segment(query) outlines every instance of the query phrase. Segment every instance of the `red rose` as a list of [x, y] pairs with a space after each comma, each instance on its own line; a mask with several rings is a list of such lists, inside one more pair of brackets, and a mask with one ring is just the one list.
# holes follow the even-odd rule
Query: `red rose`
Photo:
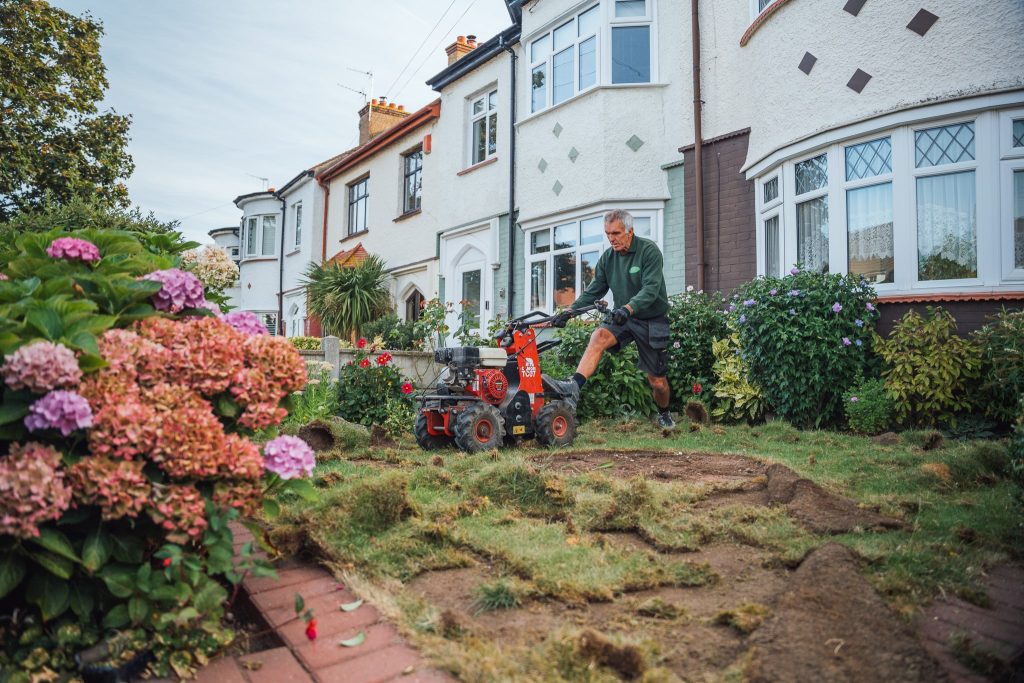
[[367, 344], [367, 340], [364, 338], [360, 338], [357, 342], [357, 348], [361, 349], [365, 348]]
[[377, 357], [377, 361], [379, 365], [384, 366], [388, 364], [393, 358], [387, 353], [383, 353]]
[[369, 359], [365, 358], [360, 361], [359, 366], [363, 368], [369, 367], [370, 363]]
[[414, 390], [413, 384], [407, 382], [402, 385], [401, 389], [403, 393], [407, 395], [412, 393]]
[[162, 566], [165, 568], [169, 567], [172, 563], [172, 559], [169, 557], [165, 558], [164, 558], [162, 562]]
[[694, 394], [698, 395], [702, 393], [702, 385], [699, 383], [695, 383], [692, 390]]
[[316, 619], [311, 619], [307, 624], [305, 631], [305, 634], [309, 641], [314, 641], [317, 637], [317, 626]]

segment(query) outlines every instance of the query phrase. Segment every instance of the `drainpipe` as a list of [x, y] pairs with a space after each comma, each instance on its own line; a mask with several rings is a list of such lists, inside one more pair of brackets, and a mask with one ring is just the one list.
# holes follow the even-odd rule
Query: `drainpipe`
[[328, 223], [328, 218], [329, 200], [330, 192], [329, 185], [324, 183], [318, 175], [315, 179], [324, 192], [324, 214], [322, 232], [322, 251], [321, 264], [326, 262]]
[[280, 235], [280, 246], [278, 258], [279, 266], [278, 316], [276, 334], [282, 337], [283, 319], [283, 274], [286, 225], [286, 214], [287, 204], [285, 199], [277, 191], [273, 194], [282, 204], [281, 210], [282, 218]]
[[697, 249], [697, 289], [702, 291], [705, 287], [704, 209], [703, 190], [702, 128], [701, 124], [702, 112], [700, 66], [700, 53], [701, 49], [698, 6], [700, 0], [691, 0], [691, 32], [694, 130], [695, 140], [694, 153], [696, 233]]
[[510, 134], [509, 147], [509, 213], [508, 236], [508, 271], [507, 294], [506, 298], [509, 320], [512, 316], [514, 277], [514, 251], [516, 216], [515, 211], [515, 171], [516, 149], [516, 77], [517, 57], [511, 45], [504, 44], [504, 38], [501, 36], [499, 45], [505, 49], [510, 55], [510, 121], [509, 130]]

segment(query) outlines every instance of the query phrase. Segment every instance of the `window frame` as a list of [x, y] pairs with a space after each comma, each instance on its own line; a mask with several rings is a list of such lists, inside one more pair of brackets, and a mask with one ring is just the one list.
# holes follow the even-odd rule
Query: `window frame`
[[[785, 180], [785, 189], [779, 189], [787, 196], [792, 197], [792, 201], [787, 203], [786, 222], [793, 226], [792, 257], [787, 256], [786, 263], [796, 263], [799, 250], [799, 242], [797, 210], [798, 205], [825, 197], [828, 219], [828, 272], [834, 272], [833, 265], [845, 259], [845, 253], [838, 256], [833, 253], [837, 246], [832, 234], [835, 201], [831, 196], [835, 184], [832, 179], [836, 177], [835, 161], [829, 150], [816, 150], [816, 151], [793, 160], [784, 176]], [[798, 164], [814, 159], [822, 155], [826, 155], [826, 182], [824, 187], [797, 194], [795, 169]], [[785, 271], [784, 267], [779, 271]]]
[[[608, 76], [608, 84], [622, 86], [651, 84], [657, 82], [657, 46], [655, 26], [655, 15], [654, 0], [645, 0], [645, 16], [615, 17], [615, 4], [617, 0], [610, 0], [607, 15], [608, 36], [607, 41], [608, 49], [603, 57]], [[615, 28], [629, 28], [631, 27], [644, 27], [648, 28], [649, 59], [648, 66], [650, 78], [646, 81], [632, 81], [621, 83], [613, 82], [613, 54], [614, 46], [613, 33]]]
[[[402, 215], [421, 210], [422, 200], [422, 179], [423, 163], [424, 157], [422, 144], [421, 144], [401, 155], [402, 163], [402, 183], [401, 187], [402, 199]], [[417, 192], [415, 196], [415, 206], [410, 208], [409, 201], [410, 197], [408, 193], [410, 176], [417, 176]], [[409, 160], [418, 155], [418, 165], [411, 173], [409, 170]]]
[[297, 249], [301, 247], [302, 229], [302, 201], [300, 200], [292, 204], [293, 228], [293, 246]]
[[[347, 191], [348, 209], [347, 214], [346, 237], [348, 237], [368, 231], [369, 224], [368, 217], [369, 184], [370, 176], [368, 174], [356, 179], [346, 185]], [[363, 225], [360, 229], [356, 229], [357, 206], [361, 201], [363, 204]], [[360, 186], [364, 186], [364, 194], [360, 195], [356, 194]]]
[[[901, 267], [898, 259], [897, 196], [898, 187], [895, 170], [897, 165], [897, 137], [891, 132], [884, 132], [845, 141], [838, 146], [837, 163], [841, 165], [840, 181], [835, 202], [830, 201], [830, 206], [835, 205], [841, 213], [842, 226], [845, 237], [837, 246], [837, 252], [842, 254], [843, 270], [834, 272], [849, 273], [849, 218], [847, 197], [849, 191], [889, 183], [892, 201], [893, 243], [893, 282], [883, 283], [872, 283], [877, 293], [882, 293], [896, 289]], [[853, 180], [846, 179], [846, 149], [879, 140], [889, 138], [891, 153], [890, 172]], [[831, 222], [834, 217], [830, 210], [830, 239], [832, 229]]]
[[[602, 7], [602, 2], [598, 1], [587, 7], [562, 17], [540, 35], [531, 39], [526, 46], [530, 79], [530, 114], [536, 113], [558, 105], [598, 86], [602, 83], [602, 42], [603, 25], [608, 23]], [[559, 102], [554, 102], [554, 57], [570, 51], [572, 58], [571, 64], [572, 82], [571, 92]], [[580, 88], [580, 46], [593, 38], [595, 42], [595, 75], [594, 82], [584, 88]], [[535, 109], [533, 97], [533, 74], [543, 66], [546, 80], [544, 87], [544, 105]], [[554, 47], [554, 32], [570, 24], [573, 24], [573, 39], [569, 44], [556, 51]], [[597, 25], [594, 31], [580, 36], [579, 18], [591, 11], [597, 11]], [[547, 42], [547, 49], [536, 59], [534, 55], [534, 46], [542, 40]], [[651, 0], [647, 0], [649, 6]]]
[[[269, 258], [277, 257], [278, 242], [276, 234], [278, 213], [262, 213], [258, 214], [246, 215], [243, 219], [240, 246], [241, 261], [252, 259]], [[275, 234], [272, 243], [273, 250], [269, 253], [263, 252], [265, 220], [271, 219], [274, 226]]]
[[[482, 92], [467, 99], [468, 111], [469, 166], [477, 165], [497, 156], [499, 115], [499, 90], [493, 83]], [[474, 134], [476, 124], [480, 120], [484, 121], [485, 144], [484, 155], [481, 159], [476, 159], [476, 139]], [[489, 140], [491, 136], [492, 126], [494, 130], [494, 149], [490, 150]], [[477, 103], [482, 103], [481, 113], [474, 113], [474, 108]], [[492, 95], [494, 100], [494, 107], [490, 106]]]
[[1014, 207], [1013, 178], [1015, 172], [1024, 171], [1024, 146], [1013, 147], [1013, 120], [1024, 120], [1024, 108], [999, 111], [998, 135], [999, 161], [1000, 212], [999, 219], [1001, 228], [999, 241], [1002, 256], [1000, 260], [1000, 270], [1003, 281], [1014, 282], [1024, 281], [1024, 268], [1016, 268], [1014, 263], [1015, 249], [1015, 238], [1013, 220]]
[[[763, 273], [768, 274], [766, 227], [767, 222], [773, 218], [778, 218], [778, 250], [776, 268], [781, 275], [784, 271], [786, 236], [784, 212], [784, 179], [781, 170], [776, 170], [766, 174], [756, 182], [756, 204], [757, 224], [756, 229], [760, 238], [756, 240], [757, 249], [756, 254], [758, 265], [763, 267]], [[771, 180], [776, 180], [776, 195], [772, 200], [765, 201], [765, 187]]]
[[749, 0], [749, 5], [751, 21], [753, 21], [767, 10], [776, 0], [767, 0], [766, 4], [762, 7], [758, 4], [763, 0]]
[[[555, 278], [554, 264], [555, 256], [570, 253], [576, 254], [575, 273], [575, 299], [586, 289], [582, 285], [582, 254], [596, 251], [599, 257], [610, 247], [603, 231], [603, 216], [613, 208], [624, 208], [632, 214], [634, 218], [646, 218], [650, 220], [650, 234], [645, 238], [654, 241], [662, 251], [662, 209], [653, 208], [614, 207], [610, 206], [589, 210], [585, 212], [561, 216], [558, 220], [549, 220], [541, 224], [524, 228], [524, 277], [523, 298], [524, 310], [553, 311]], [[533, 263], [545, 262], [545, 300], [537, 307], [531, 306], [532, 292], [532, 271]], [[560, 249], [554, 249], [554, 229], [573, 223], [576, 225], [576, 242], [574, 246]], [[581, 239], [582, 222], [595, 218], [601, 219], [601, 236], [597, 243], [583, 245]], [[532, 235], [549, 230], [549, 246], [547, 251], [536, 254], [531, 253], [532, 247]], [[606, 298], [612, 304], [614, 298], [610, 290]]]

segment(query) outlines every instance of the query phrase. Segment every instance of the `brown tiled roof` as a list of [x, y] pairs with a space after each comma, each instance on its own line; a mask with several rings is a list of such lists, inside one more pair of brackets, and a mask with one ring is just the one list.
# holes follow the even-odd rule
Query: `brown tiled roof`
[[355, 147], [332, 157], [311, 167], [309, 170], [313, 172], [314, 175], [317, 175], [334, 164], [340, 161], [349, 155], [359, 147]]
[[363, 261], [368, 258], [369, 254], [359, 241], [356, 246], [348, 250], [344, 250], [340, 251], [329, 259], [326, 263], [335, 263], [341, 267], [354, 267]]

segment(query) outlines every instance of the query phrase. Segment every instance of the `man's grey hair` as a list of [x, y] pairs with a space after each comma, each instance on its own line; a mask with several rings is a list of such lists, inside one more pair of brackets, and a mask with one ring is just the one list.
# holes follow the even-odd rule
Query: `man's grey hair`
[[614, 209], [607, 212], [604, 217], [604, 223], [609, 224], [618, 221], [622, 222], [623, 228], [627, 231], [632, 231], [634, 222], [633, 216], [628, 211], [620, 209]]

